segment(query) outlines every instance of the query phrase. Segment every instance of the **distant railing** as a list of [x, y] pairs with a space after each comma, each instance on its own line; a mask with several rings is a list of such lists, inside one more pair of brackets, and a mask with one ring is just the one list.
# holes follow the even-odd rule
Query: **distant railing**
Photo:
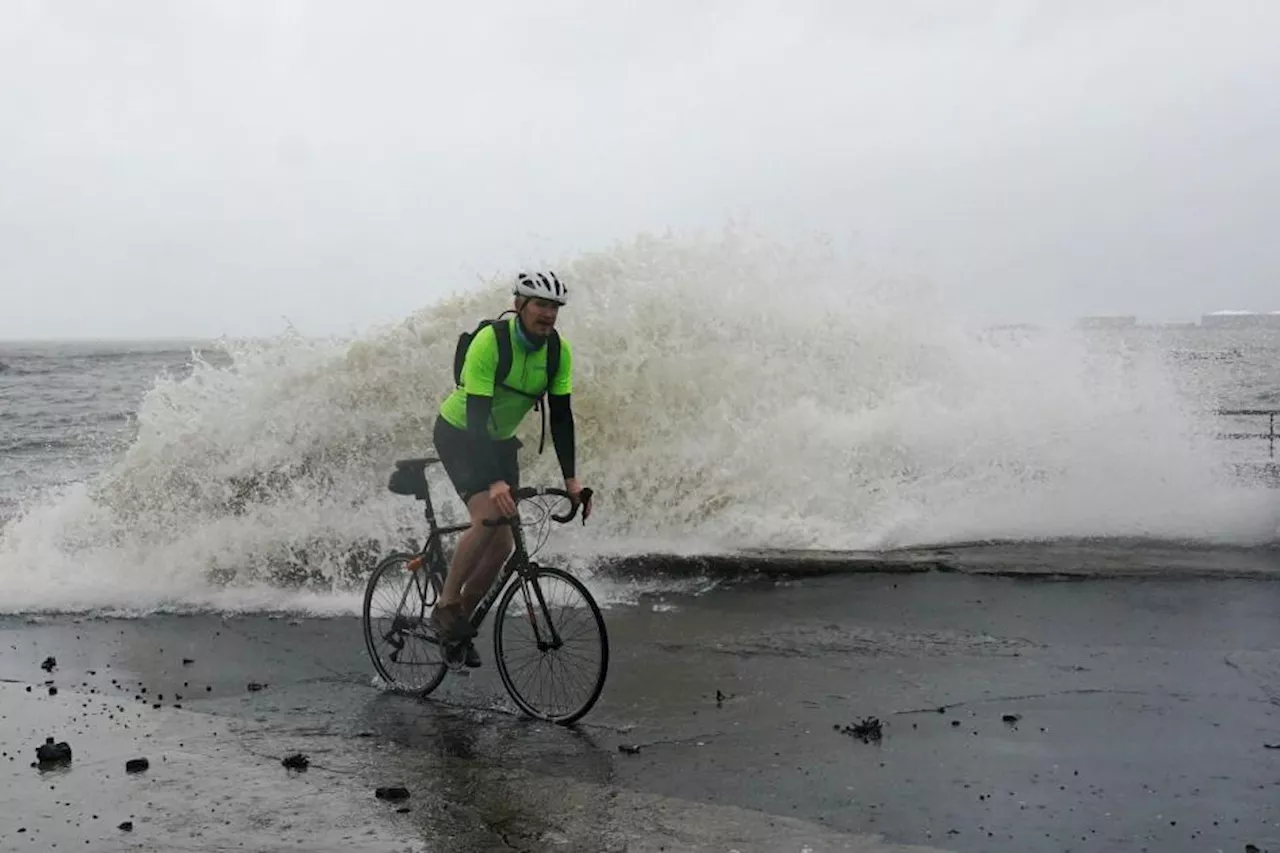
[[1276, 442], [1278, 436], [1276, 426], [1277, 415], [1280, 415], [1280, 409], [1220, 409], [1216, 413], [1221, 416], [1232, 417], [1268, 417], [1268, 432], [1235, 432], [1219, 433], [1218, 437], [1224, 439], [1267, 439], [1270, 459], [1275, 460]]

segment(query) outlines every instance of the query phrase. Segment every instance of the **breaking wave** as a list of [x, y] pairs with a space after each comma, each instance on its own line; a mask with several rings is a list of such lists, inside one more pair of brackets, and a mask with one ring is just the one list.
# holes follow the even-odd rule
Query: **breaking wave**
[[[712, 237], [645, 236], [556, 266], [574, 293], [560, 325], [575, 349], [575, 410], [582, 478], [600, 492], [599, 510], [589, 526], [556, 531], [549, 545], [583, 566], [601, 555], [652, 550], [698, 551], [755, 548], [879, 549], [980, 539], [1123, 536], [1239, 543], [1267, 542], [1277, 534], [1276, 505], [1227, 476], [1209, 405], [1178, 389], [1158, 357], [1122, 347], [1100, 347], [1073, 333], [981, 331], [949, 312], [925, 285], [877, 276], [846, 263], [822, 241], [785, 246], [741, 230]], [[307, 339], [291, 333], [266, 341], [226, 341], [182, 378], [158, 378], [139, 406], [136, 439], [101, 475], [26, 506], [0, 538], [0, 597], [6, 610], [304, 606], [349, 608], [368, 556], [421, 535], [420, 506], [383, 488], [393, 459], [426, 454], [438, 402], [448, 390], [456, 334], [509, 306], [507, 288], [497, 280], [354, 339]], [[554, 451], [536, 457], [539, 421], [532, 416], [524, 426], [526, 482], [556, 482]], [[462, 507], [442, 479], [432, 489], [445, 514], [457, 517]]]

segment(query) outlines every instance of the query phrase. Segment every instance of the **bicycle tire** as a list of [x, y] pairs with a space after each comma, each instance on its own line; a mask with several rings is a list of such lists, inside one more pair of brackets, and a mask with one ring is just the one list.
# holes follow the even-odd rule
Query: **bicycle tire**
[[[405, 572], [404, 564], [415, 558], [415, 554], [397, 552], [386, 556], [375, 568], [367, 581], [362, 611], [363, 632], [367, 648], [375, 670], [390, 691], [425, 696], [437, 688], [449, 670], [441, 655], [438, 663], [425, 663], [421, 665], [425, 678], [419, 683], [409, 683], [403, 676], [399, 677], [388, 666], [379, 653], [375, 635], [374, 617], [371, 612], [374, 596], [381, 580], [392, 572]], [[418, 612], [408, 619], [417, 626], [423, 625], [427, 617], [427, 607], [420, 587], [415, 584], [414, 590], [409, 590], [406, 602], [415, 601], [413, 606]], [[392, 630], [381, 639], [388, 641], [394, 629], [395, 618], [400, 616], [398, 610], [393, 616]], [[420, 636], [412, 635], [410, 639], [427, 644]], [[406, 642], [401, 631], [401, 651]], [[389, 657], [389, 662], [401, 666], [400, 662]]]
[[[512, 699], [521, 710], [531, 717], [567, 726], [580, 719], [590, 711], [601, 695], [607, 676], [609, 656], [608, 634], [601, 611], [586, 587], [576, 578], [564, 570], [548, 567], [539, 567], [522, 579], [518, 574], [506, 589], [497, 607], [493, 626], [495, 664], [504, 685]], [[503, 637], [503, 630], [509, 619], [525, 619], [525, 614], [508, 610], [526, 583], [536, 584], [540, 581], [552, 578], [563, 582], [579, 597], [589, 613], [598, 635], [599, 661], [592, 686], [586, 699], [576, 707], [554, 711], [540, 707], [516, 685], [507, 655], [508, 650]], [[536, 620], [545, 620], [545, 614], [539, 613]], [[539, 650], [545, 660], [547, 650]]]

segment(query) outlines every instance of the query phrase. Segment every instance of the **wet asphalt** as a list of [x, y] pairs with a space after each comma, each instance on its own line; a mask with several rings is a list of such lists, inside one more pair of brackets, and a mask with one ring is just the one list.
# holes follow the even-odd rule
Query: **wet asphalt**
[[[600, 705], [574, 729], [528, 721], [515, 711], [481, 646], [486, 665], [468, 678], [452, 676], [426, 701], [382, 692], [374, 682], [357, 619], [198, 615], [119, 619], [59, 616], [0, 619], [0, 850], [741, 851], [1153, 851], [1280, 851], [1280, 581], [1174, 578], [1068, 580], [926, 572], [739, 580], [696, 595], [655, 594], [606, 612], [613, 647], [609, 679]], [[47, 736], [72, 747], [71, 764], [46, 770], [31, 766]], [[376, 788], [405, 787], [407, 800], [378, 799]], [[309, 759], [307, 770], [289, 770], [281, 760], [299, 752]], [[129, 773], [127, 760], [149, 758], [148, 770]], [[853, 736], [855, 723], [874, 731], [880, 738]]]

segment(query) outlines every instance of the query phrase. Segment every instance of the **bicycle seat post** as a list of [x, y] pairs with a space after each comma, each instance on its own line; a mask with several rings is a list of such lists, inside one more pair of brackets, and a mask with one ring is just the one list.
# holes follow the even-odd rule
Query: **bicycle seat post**
[[430, 495], [429, 484], [423, 491], [424, 511], [425, 517], [428, 523], [429, 529], [432, 534], [436, 533], [437, 527], [437, 523]]

